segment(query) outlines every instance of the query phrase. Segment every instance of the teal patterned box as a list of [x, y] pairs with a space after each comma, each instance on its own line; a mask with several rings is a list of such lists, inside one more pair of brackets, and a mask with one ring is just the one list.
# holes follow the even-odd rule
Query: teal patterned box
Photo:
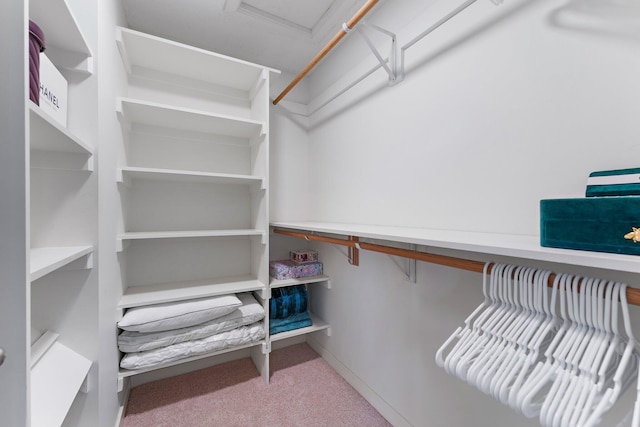
[[640, 196], [614, 196], [567, 199], [556, 199], [540, 200], [540, 246], [624, 254], [640, 255]]

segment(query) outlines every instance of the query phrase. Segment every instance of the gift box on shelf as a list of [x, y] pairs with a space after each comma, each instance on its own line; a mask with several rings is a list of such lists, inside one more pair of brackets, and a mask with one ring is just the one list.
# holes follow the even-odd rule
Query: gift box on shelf
[[290, 251], [290, 259], [298, 263], [317, 262], [318, 260], [318, 252], [310, 249], [298, 249]]
[[540, 246], [635, 255], [640, 255], [640, 196], [622, 196], [620, 197], [595, 197], [568, 199], [556, 199], [540, 200]]
[[290, 259], [284, 260], [276, 260], [270, 262], [269, 267], [270, 276], [278, 280], [306, 277], [318, 276], [323, 274], [323, 265], [319, 262], [298, 263]]
[[53, 118], [65, 128], [67, 125], [67, 109], [68, 83], [64, 77], [50, 60], [45, 53], [40, 53], [40, 83], [39, 104], [42, 110], [49, 114]]

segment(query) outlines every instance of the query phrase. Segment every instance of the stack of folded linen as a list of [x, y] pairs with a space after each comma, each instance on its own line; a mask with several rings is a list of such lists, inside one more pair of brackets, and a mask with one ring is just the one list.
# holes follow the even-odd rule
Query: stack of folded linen
[[138, 307], [129, 309], [118, 324], [119, 328], [123, 330], [118, 337], [118, 348], [125, 354], [120, 363], [122, 369], [140, 369], [154, 367], [178, 360], [258, 341], [266, 337], [262, 320], [265, 316], [264, 309], [250, 292]]
[[270, 301], [270, 312], [269, 331], [271, 335], [310, 326], [313, 324], [308, 310], [308, 295], [306, 285], [298, 285], [287, 287], [277, 288], [272, 290], [272, 297]]

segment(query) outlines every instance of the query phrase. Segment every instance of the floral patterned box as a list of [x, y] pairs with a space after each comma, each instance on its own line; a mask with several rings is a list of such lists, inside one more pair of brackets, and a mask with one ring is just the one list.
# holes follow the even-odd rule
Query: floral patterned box
[[298, 263], [317, 262], [318, 260], [318, 252], [314, 250], [308, 249], [296, 249], [298, 250], [293, 250], [289, 252], [290, 256], [290, 259]]
[[270, 276], [278, 280], [294, 278], [317, 276], [323, 274], [323, 265], [319, 262], [309, 262], [300, 264], [290, 259], [284, 260], [276, 260], [270, 262]]

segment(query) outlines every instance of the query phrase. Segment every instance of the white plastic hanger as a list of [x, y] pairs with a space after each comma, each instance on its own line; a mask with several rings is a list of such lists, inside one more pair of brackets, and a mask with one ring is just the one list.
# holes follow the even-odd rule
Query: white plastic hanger
[[592, 330], [588, 345], [580, 362], [579, 367], [578, 387], [575, 392], [576, 394], [572, 403], [571, 410], [567, 411], [563, 419], [563, 426], [576, 426], [580, 417], [584, 412], [588, 397], [592, 391], [596, 386], [596, 375], [592, 367], [598, 353], [599, 348], [601, 347], [603, 333], [601, 315], [602, 304], [598, 304], [599, 297], [599, 293], [602, 289], [602, 284], [606, 281], [597, 279], [592, 279], [586, 282], [585, 290], [583, 289], [586, 299], [586, 319], [589, 326]]
[[613, 324], [617, 325], [617, 303], [619, 288], [614, 282], [608, 281], [603, 289], [598, 290], [598, 302], [602, 307], [598, 309], [602, 314], [599, 320], [604, 334], [599, 348], [590, 370], [593, 382], [586, 401], [581, 410], [582, 411], [576, 425], [583, 425], [588, 417], [597, 401], [602, 398], [601, 390], [603, 389], [606, 378], [606, 373], [608, 362], [605, 352], [611, 356], [619, 337], [616, 332], [617, 328], [612, 326]]
[[549, 307], [548, 290], [548, 282], [551, 272], [547, 271], [537, 270], [533, 278], [533, 309], [531, 314], [526, 320], [526, 326], [518, 336], [516, 341], [515, 354], [512, 362], [507, 365], [497, 385], [496, 398], [505, 404], [509, 404], [509, 398], [512, 393], [513, 386], [519, 386], [518, 379], [523, 370], [527, 372], [532, 362], [529, 356], [532, 353], [537, 352], [541, 343], [540, 334], [545, 332], [546, 328], [552, 317]]
[[499, 349], [498, 356], [494, 361], [490, 371], [491, 375], [489, 387], [485, 392], [491, 394], [498, 399], [501, 386], [510, 368], [514, 363], [518, 363], [518, 352], [519, 340], [526, 329], [530, 321], [535, 315], [535, 302], [531, 292], [527, 292], [532, 288], [532, 281], [538, 270], [531, 268], [526, 268], [523, 272], [516, 277], [516, 281], [513, 282], [513, 287], [518, 291], [518, 298], [516, 304], [519, 308], [515, 319], [513, 319], [512, 324], [504, 338], [504, 347]]
[[634, 336], [631, 325], [626, 294], [627, 284], [615, 284], [619, 285], [619, 291], [620, 305], [623, 316], [623, 321], [627, 338], [627, 342], [619, 362], [613, 379], [613, 383], [612, 387], [606, 389], [603, 397], [593, 412], [585, 422], [585, 427], [590, 427], [596, 425], [604, 414], [614, 405], [620, 395], [628, 386], [634, 377], [633, 372], [637, 375], [637, 365], [638, 357], [632, 353], [637, 349], [637, 343]]
[[482, 334], [459, 360], [456, 366], [456, 373], [458, 377], [475, 385], [475, 381], [479, 370], [482, 366], [482, 361], [493, 344], [497, 340], [496, 333], [498, 329], [503, 323], [505, 318], [509, 317], [513, 309], [513, 305], [509, 299], [507, 288], [506, 278], [515, 267], [511, 265], [507, 265], [499, 271], [496, 280], [495, 293], [500, 304], [495, 311], [494, 315], [487, 319], [480, 327]]
[[517, 340], [524, 326], [530, 310], [529, 303], [520, 278], [520, 271], [518, 271], [510, 284], [514, 292], [514, 303], [517, 309], [509, 327], [503, 337], [500, 347], [496, 349], [490, 368], [488, 369], [481, 388], [485, 393], [490, 394], [497, 398], [498, 389], [508, 367], [517, 361]]
[[542, 426], [548, 427], [556, 425], [559, 420], [555, 418], [564, 405], [562, 398], [570, 384], [570, 379], [568, 367], [569, 354], [576, 342], [580, 337], [579, 311], [577, 304], [577, 285], [581, 277], [575, 275], [569, 283], [565, 283], [567, 310], [568, 317], [571, 323], [565, 340], [562, 341], [556, 353], [556, 367], [549, 379], [552, 381], [551, 388], [545, 397], [541, 407], [539, 419]]
[[[537, 335], [533, 338], [531, 346], [528, 348], [529, 352], [509, 392], [509, 406], [518, 412], [521, 412], [522, 401], [519, 399], [520, 391], [526, 379], [530, 376], [535, 376], [538, 366], [533, 364], [538, 363], [538, 358], [541, 353], [542, 347], [550, 334], [554, 332], [560, 323], [560, 319], [556, 314], [556, 305], [559, 283], [563, 275], [557, 274], [553, 281], [550, 302], [547, 296], [547, 286], [542, 287], [545, 295], [543, 298], [544, 310], [547, 316], [545, 322], [539, 329]], [[548, 280], [548, 276], [545, 276], [545, 285]], [[535, 366], [532, 371], [531, 366]]]
[[509, 343], [509, 338], [512, 331], [516, 326], [518, 317], [523, 310], [523, 306], [519, 300], [519, 294], [517, 285], [518, 279], [517, 266], [510, 266], [505, 269], [502, 277], [499, 282], [505, 303], [504, 310], [504, 314], [487, 327], [487, 332], [491, 337], [487, 342], [481, 353], [470, 367], [468, 373], [467, 381], [485, 393], [489, 393], [490, 383], [496, 369], [504, 358], [506, 348]]
[[[566, 274], [557, 274], [551, 287], [551, 296], [547, 286], [551, 273], [533, 268], [495, 263], [489, 276], [487, 262], [483, 271], [483, 291], [485, 299], [436, 352], [436, 363], [447, 371], [513, 408], [529, 418], [538, 416], [543, 427], [594, 427], [634, 380], [638, 377], [636, 390], [638, 397], [634, 405], [632, 427], [640, 427], [640, 378], [637, 374], [640, 363], [640, 352], [632, 330], [626, 295], [627, 284]], [[618, 314], [621, 310], [625, 335], [620, 334]]]
[[565, 427], [573, 426], [577, 420], [577, 414], [580, 409], [580, 402], [586, 400], [586, 375], [580, 370], [580, 363], [584, 360], [591, 358], [590, 345], [595, 332], [594, 321], [591, 310], [592, 306], [591, 299], [592, 290], [595, 279], [591, 278], [587, 278], [582, 281], [582, 287], [579, 293], [579, 297], [580, 315], [579, 320], [582, 325], [583, 334], [580, 342], [575, 348], [569, 364], [569, 373], [570, 383], [564, 394], [560, 396], [562, 403], [558, 406], [558, 411], [554, 416], [554, 425]]
[[479, 306], [465, 319], [463, 327], [458, 327], [454, 332], [437, 351], [435, 359], [438, 366], [445, 369], [445, 359], [444, 352], [456, 339], [457, 341], [447, 357], [456, 351], [462, 339], [471, 333], [473, 326], [472, 324], [475, 318], [485, 311], [493, 304], [493, 300], [490, 298], [488, 288], [488, 276], [487, 272], [489, 267], [492, 263], [486, 262], [483, 268], [483, 293], [485, 298], [482, 304]]
[[502, 303], [496, 290], [497, 286], [497, 279], [498, 271], [502, 269], [503, 265], [495, 265], [492, 271], [488, 289], [489, 297], [492, 302], [490, 306], [478, 316], [477, 320], [473, 323], [471, 328], [468, 333], [463, 336], [452, 350], [445, 360], [445, 370], [452, 375], [457, 375], [458, 364], [463, 357], [477, 345], [479, 345], [479, 341], [486, 339], [483, 335], [483, 326], [501, 307]]
[[544, 401], [544, 395], [541, 400], [538, 395], [544, 388], [549, 381], [552, 380], [559, 367], [559, 362], [555, 356], [557, 350], [561, 345], [569, 330], [571, 323], [567, 314], [566, 296], [566, 284], [572, 280], [573, 276], [566, 274], [558, 274], [558, 290], [560, 297], [560, 314], [559, 318], [562, 322], [549, 346], [544, 352], [545, 360], [537, 363], [534, 369], [522, 386], [518, 394], [518, 406], [522, 414], [529, 418], [535, 417], [539, 414]]

